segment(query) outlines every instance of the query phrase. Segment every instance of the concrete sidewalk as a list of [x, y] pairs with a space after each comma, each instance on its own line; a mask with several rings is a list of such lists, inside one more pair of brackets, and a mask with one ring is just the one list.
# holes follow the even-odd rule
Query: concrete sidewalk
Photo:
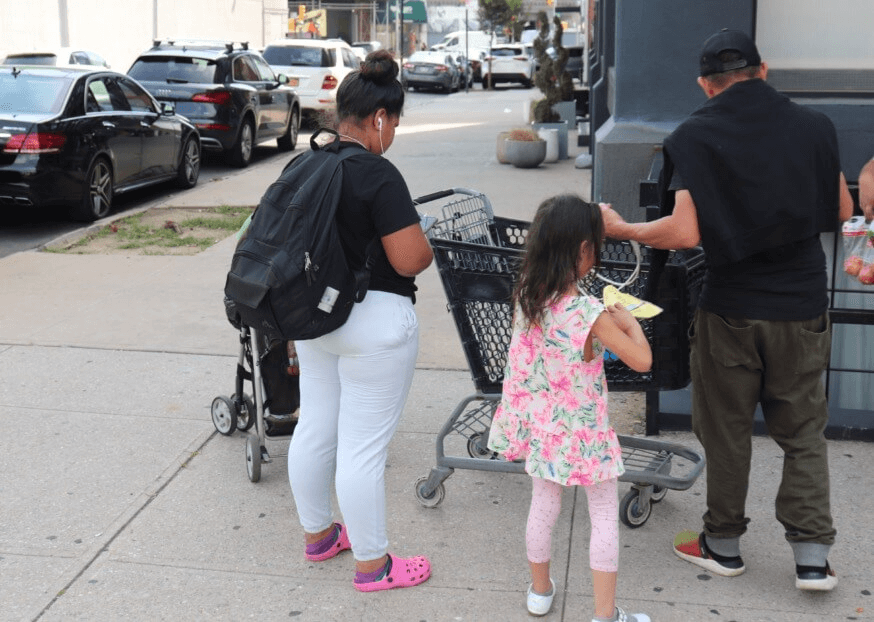
[[[258, 485], [248, 481], [244, 458], [245, 435], [220, 436], [213, 428], [208, 408], [215, 395], [232, 393], [238, 337], [223, 315], [222, 290], [234, 243], [231, 238], [193, 257], [82, 256], [24, 252], [0, 260], [5, 305], [0, 320], [0, 400], [8, 421], [0, 450], [0, 620], [175, 620], [442, 621], [529, 620], [524, 601], [529, 578], [523, 542], [530, 486], [527, 477], [461, 469], [446, 481], [446, 498], [436, 509], [420, 507], [412, 484], [434, 467], [436, 433], [460, 400], [474, 389], [434, 267], [418, 278], [421, 347], [411, 395], [391, 448], [386, 476], [391, 551], [401, 555], [428, 554], [434, 567], [430, 581], [413, 589], [361, 595], [352, 588], [353, 562], [350, 552], [320, 565], [306, 562], [284, 462], [288, 440], [268, 441], [273, 463], [265, 464]], [[874, 503], [866, 491], [874, 475], [871, 445], [857, 442], [831, 442], [833, 507], [840, 539], [830, 559], [841, 581], [833, 593], [808, 594], [795, 591], [793, 558], [772, 511], [782, 461], [779, 449], [769, 439], [756, 438], [749, 507], [752, 524], [742, 543], [747, 573], [732, 580], [714, 576], [676, 558], [670, 550], [675, 531], [699, 527], [704, 505], [703, 478], [686, 492], [669, 492], [645, 525], [633, 531], [621, 525], [619, 601], [628, 611], [646, 611], [657, 622], [802, 622], [874, 619], [871, 527]], [[541, 199], [564, 190], [588, 194], [589, 172], [574, 169], [573, 158], [525, 172], [494, 161], [494, 136], [509, 124], [491, 110], [519, 111], [525, 92], [477, 93], [477, 109], [464, 117], [477, 125], [458, 127], [435, 106], [409, 109], [390, 154], [418, 196], [445, 187], [469, 187], [486, 192], [499, 215], [527, 219]], [[548, 621], [587, 621], [591, 618], [592, 594], [588, 566], [588, 521], [584, 492], [569, 489], [554, 537], [553, 577], [559, 590]], [[171, 205], [253, 204], [278, 173], [283, 157], [174, 196]], [[618, 419], [637, 403], [620, 393], [614, 403]], [[691, 433], [669, 433], [664, 439], [699, 448]], [[466, 456], [463, 438], [449, 448]]]

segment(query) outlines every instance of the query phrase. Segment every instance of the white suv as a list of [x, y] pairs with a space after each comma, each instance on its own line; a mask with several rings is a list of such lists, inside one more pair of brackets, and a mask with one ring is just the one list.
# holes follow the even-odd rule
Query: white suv
[[489, 73], [493, 84], [504, 82], [519, 82], [526, 88], [532, 88], [535, 69], [535, 61], [530, 52], [530, 48], [522, 43], [517, 44], [502, 44], [493, 46], [482, 62], [482, 80], [483, 88], [488, 88]]
[[289, 85], [295, 89], [299, 97], [303, 114], [311, 118], [320, 114], [329, 114], [335, 110], [337, 89], [344, 78], [353, 70], [360, 66], [360, 59], [346, 42], [339, 39], [320, 40], [312, 39], [283, 39], [272, 42], [265, 47], [263, 56], [275, 72], [285, 74], [289, 80]]

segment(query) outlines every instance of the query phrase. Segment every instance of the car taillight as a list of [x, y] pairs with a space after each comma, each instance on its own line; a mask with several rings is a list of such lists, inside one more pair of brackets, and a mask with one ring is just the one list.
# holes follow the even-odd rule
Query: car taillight
[[229, 91], [220, 91], [210, 91], [196, 94], [192, 97], [192, 101], [206, 103], [210, 103], [218, 105], [227, 105], [231, 103], [232, 96]]
[[332, 75], [327, 75], [323, 80], [321, 87], [321, 89], [326, 90], [330, 90], [336, 88], [338, 85], [338, 81], [336, 77]]
[[435, 69], [436, 69], [437, 72], [446, 72], [450, 69], [446, 66], [444, 65], [437, 65]]
[[411, 63], [407, 62], [408, 63], [404, 63], [403, 67], [406, 69], [411, 69], [415, 66]]
[[529, 60], [527, 56], [516, 56], [515, 55], [514, 60], [522, 61], [526, 61]]
[[4, 152], [21, 153], [29, 153], [33, 154], [42, 153], [56, 153], [60, 151], [66, 142], [66, 135], [61, 133], [51, 132], [38, 132], [27, 134], [15, 134], [10, 137], [4, 148]]
[[486, 56], [488, 57], [484, 57], [483, 61], [485, 62], [489, 62], [494, 60], [496, 58], [492, 56]]
[[230, 131], [231, 129], [230, 125], [226, 124], [206, 123], [197, 123], [196, 126], [199, 130], [218, 131]]

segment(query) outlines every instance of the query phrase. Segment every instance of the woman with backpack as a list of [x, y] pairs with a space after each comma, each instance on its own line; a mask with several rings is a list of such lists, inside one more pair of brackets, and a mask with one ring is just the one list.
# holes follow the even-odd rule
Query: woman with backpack
[[[384, 475], [388, 444], [396, 430], [410, 386], [418, 350], [418, 324], [413, 305], [416, 291], [414, 277], [430, 266], [433, 256], [406, 183], [395, 166], [381, 156], [392, 144], [405, 99], [394, 58], [386, 50], [371, 52], [358, 70], [349, 73], [338, 88], [336, 117], [340, 151], [360, 150], [342, 161], [342, 197], [336, 214], [341, 241], [352, 268], [362, 267], [371, 239], [379, 240], [365, 300], [354, 305], [346, 323], [322, 337], [295, 342], [300, 364], [301, 416], [289, 446], [288, 467], [290, 484], [305, 537], [305, 559], [321, 563], [351, 548], [357, 566], [353, 586], [360, 591], [375, 591], [420, 584], [430, 576], [430, 563], [423, 555], [404, 559], [388, 553]], [[332, 483], [335, 488], [344, 523], [335, 522], [332, 510]]]

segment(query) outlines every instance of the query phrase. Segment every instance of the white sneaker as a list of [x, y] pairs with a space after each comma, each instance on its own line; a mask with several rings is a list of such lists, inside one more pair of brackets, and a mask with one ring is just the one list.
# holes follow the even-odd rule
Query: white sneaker
[[536, 616], [542, 616], [547, 614], [551, 608], [555, 592], [555, 587], [554, 582], [550, 578], [551, 592], [547, 595], [538, 594], [533, 591], [533, 585], [529, 586], [527, 594], [527, 608], [530, 614]]
[[[640, 613], [632, 614], [628, 614], [618, 606], [616, 608], [616, 617], [614, 618], [615, 622], [652, 622], [648, 615]], [[598, 622], [594, 618], [591, 622]]]

